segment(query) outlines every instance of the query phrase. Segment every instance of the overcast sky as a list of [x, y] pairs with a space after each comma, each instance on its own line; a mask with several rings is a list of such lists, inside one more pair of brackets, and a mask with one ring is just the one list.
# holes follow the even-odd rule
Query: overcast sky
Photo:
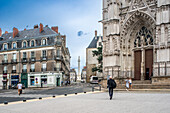
[[102, 24], [98, 22], [102, 19], [102, 0], [0, 0], [0, 28], [1, 28], [3, 32], [8, 31], [8, 32], [12, 32], [12, 28], [15, 27], [19, 29], [19, 30], [23, 30], [27, 25], [27, 29], [32, 29], [35, 24], [37, 24], [42, 23], [44, 26], [47, 25], [50, 27], [53, 26], [57, 26], [59, 27], [59, 31], [61, 34], [65, 34], [67, 38], [67, 47], [69, 48], [71, 55], [71, 67], [73, 68], [77, 68], [78, 62], [77, 64], [78, 58], [79, 55], [81, 58], [81, 69], [84, 65], [85, 67], [86, 59], [86, 49], [89, 44], [94, 36], [94, 31], [96, 30], [98, 31], [98, 35], [102, 34]]

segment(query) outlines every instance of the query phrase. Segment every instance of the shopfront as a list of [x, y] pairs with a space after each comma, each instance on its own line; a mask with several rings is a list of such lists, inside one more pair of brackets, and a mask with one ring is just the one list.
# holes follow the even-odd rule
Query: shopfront
[[21, 76], [21, 82], [25, 87], [26, 89], [28, 86], [28, 78], [27, 73], [22, 73]]
[[19, 75], [11, 75], [11, 86], [17, 86], [17, 85], [19, 82]]

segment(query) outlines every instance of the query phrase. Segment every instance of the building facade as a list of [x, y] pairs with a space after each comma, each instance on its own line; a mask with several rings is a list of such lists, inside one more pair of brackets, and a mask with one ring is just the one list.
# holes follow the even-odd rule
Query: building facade
[[102, 42], [103, 39], [102, 36], [97, 36], [97, 31], [95, 31], [95, 36], [92, 40], [88, 47], [86, 49], [86, 65], [87, 69], [86, 76], [86, 82], [90, 82], [90, 77], [93, 76], [98, 76], [100, 78], [104, 77], [102, 75], [102, 73], [98, 72], [92, 72], [92, 68], [96, 67], [97, 65], [98, 67], [99, 62], [98, 64], [97, 56], [93, 56], [93, 52], [91, 51], [97, 50], [98, 47], [102, 47], [103, 43]]
[[77, 78], [77, 74], [75, 69], [71, 69], [70, 72], [70, 81], [71, 83], [76, 82]]
[[103, 24], [103, 72], [106, 78], [107, 75], [112, 75], [113, 77], [122, 78], [131, 77], [135, 80], [152, 80], [152, 84], [170, 84], [170, 0], [103, 0], [103, 20], [101, 21]]
[[43, 85], [43, 87], [56, 86], [60, 86], [62, 81], [66, 80], [64, 79], [69, 79], [70, 63], [70, 54], [68, 49], [66, 46], [66, 37], [65, 35], [61, 35], [58, 31], [58, 27], [53, 27], [49, 28], [48, 26], [43, 27], [42, 23], [40, 26], [36, 25], [35, 24], [34, 29], [25, 29], [19, 32], [17, 28], [13, 28], [13, 32], [11, 33], [6, 32], [2, 35], [2, 30], [0, 30], [0, 85], [5, 88], [6, 87], [16, 85], [20, 80], [25, 86], [26, 87], [39, 87]]
[[84, 66], [81, 73], [81, 82], [87, 83], [86, 82], [86, 74], [87, 70], [86, 66]]

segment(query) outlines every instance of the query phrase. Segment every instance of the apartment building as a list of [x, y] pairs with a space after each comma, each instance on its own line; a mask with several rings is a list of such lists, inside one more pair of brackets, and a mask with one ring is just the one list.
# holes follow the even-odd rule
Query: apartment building
[[8, 34], [7, 30], [4, 34], [2, 34], [2, 30], [0, 28], [0, 87], [5, 88], [3, 89], [8, 88], [15, 85], [20, 81], [26, 86], [24, 87], [40, 87], [59, 86], [61, 85], [61, 81], [68, 80], [69, 80], [70, 64], [70, 55], [69, 50], [66, 46], [66, 37], [65, 35], [61, 35], [58, 31], [58, 27], [56, 26], [50, 28], [47, 24], [44, 28], [42, 24], [40, 22], [40, 26], [36, 25], [35, 24], [34, 29], [24, 29], [23, 31], [19, 31], [17, 28], [13, 28], [13, 32]]
[[70, 72], [70, 81], [71, 83], [76, 82], [77, 78], [77, 74], [75, 69], [71, 69]]
[[103, 37], [101, 36], [97, 36], [97, 31], [95, 31], [95, 35], [89, 45], [86, 49], [86, 81], [87, 83], [90, 82], [90, 77], [92, 76], [96, 76], [100, 78], [98, 79], [102, 79], [103, 75], [102, 77], [102, 73], [98, 72], [92, 72], [92, 68], [97, 67], [99, 64], [97, 58], [97, 56], [93, 56], [93, 51], [97, 50], [98, 47], [102, 47], [103, 43], [102, 40], [103, 42]]

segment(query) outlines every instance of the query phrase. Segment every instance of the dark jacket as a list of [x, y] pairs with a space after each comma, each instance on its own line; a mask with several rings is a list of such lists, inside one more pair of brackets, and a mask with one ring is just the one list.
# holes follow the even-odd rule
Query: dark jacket
[[113, 79], [109, 79], [107, 82], [108, 89], [109, 88], [116, 88], [116, 83]]

